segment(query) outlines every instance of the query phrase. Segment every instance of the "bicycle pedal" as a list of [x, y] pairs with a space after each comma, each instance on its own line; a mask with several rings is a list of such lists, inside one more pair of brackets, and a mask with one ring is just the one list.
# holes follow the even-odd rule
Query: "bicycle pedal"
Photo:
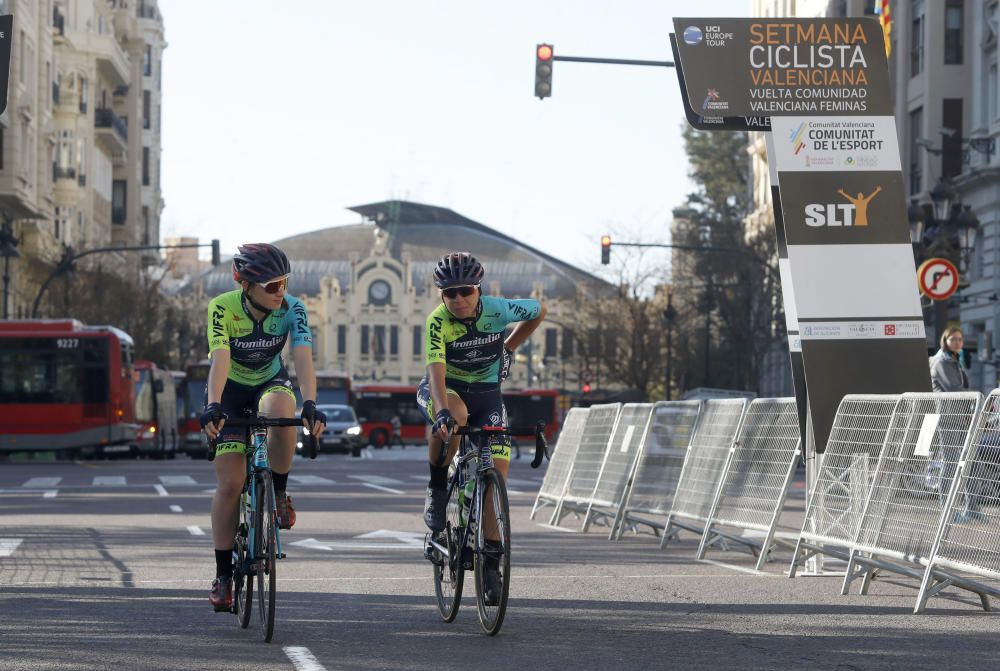
[[284, 559], [286, 558], [286, 554], [285, 553], [281, 553], [276, 555], [276, 559]]

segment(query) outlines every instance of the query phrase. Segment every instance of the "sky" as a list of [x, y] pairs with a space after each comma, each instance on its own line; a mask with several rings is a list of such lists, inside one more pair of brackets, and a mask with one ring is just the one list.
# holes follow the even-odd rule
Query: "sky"
[[[693, 4], [669, 0], [510, 0], [500, 3], [477, 0], [286, 0], [280, 3], [252, 0], [159, 0], [168, 46], [163, 56], [162, 187], [166, 205], [161, 222], [162, 236], [189, 235], [220, 239], [224, 257], [245, 241], [272, 241], [304, 232], [362, 221], [346, 208], [395, 198], [446, 207], [587, 271], [600, 269], [599, 236], [616, 231], [647, 240], [665, 240], [673, 209], [692, 191], [681, 136], [683, 114], [676, 76], [673, 68], [554, 62], [552, 97], [540, 101], [534, 97], [535, 44], [552, 43], [556, 55], [672, 61], [669, 44], [673, 13], [684, 16]], [[697, 16], [749, 16], [750, 0], [701, 0]]]

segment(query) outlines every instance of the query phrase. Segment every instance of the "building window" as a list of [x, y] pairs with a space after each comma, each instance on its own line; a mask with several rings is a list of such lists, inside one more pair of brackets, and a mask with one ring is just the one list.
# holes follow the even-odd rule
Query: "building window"
[[412, 355], [417, 356], [422, 355], [422, 327], [419, 325], [414, 325], [412, 331], [413, 338], [412, 345]]
[[0, 170], [4, 170], [4, 151], [5, 129], [0, 127]]
[[143, 245], [151, 245], [149, 210], [149, 207], [143, 204], [142, 209], [143, 231]]
[[150, 156], [149, 157], [150, 152], [149, 147], [143, 147], [142, 154], [142, 186], [150, 186], [150, 173], [149, 168], [150, 164], [149, 160]]
[[963, 0], [947, 0], [945, 12], [945, 30], [944, 63], [950, 65], [963, 64]]
[[385, 355], [386, 351], [385, 343], [386, 337], [386, 329], [384, 325], [376, 325], [374, 328], [374, 333], [373, 352], [377, 358], [381, 359]]
[[361, 356], [368, 356], [370, 349], [370, 327], [367, 325], [362, 325], [361, 330]]
[[124, 225], [126, 217], [126, 190], [127, 180], [114, 180], [112, 194], [112, 224]]
[[963, 108], [963, 99], [946, 99], [942, 99], [942, 123], [943, 129], [948, 129], [953, 133], [942, 136], [942, 177], [954, 177], [962, 173], [962, 166]]
[[912, 20], [911, 24], [910, 45], [910, 76], [913, 77], [923, 72], [924, 66], [924, 37], [925, 11], [924, 0], [912, 0], [911, 5], [911, 14]]
[[574, 351], [573, 330], [565, 328], [562, 331], [562, 349], [561, 354], [563, 358], [574, 357]]
[[143, 107], [142, 111], [143, 117], [143, 129], [151, 129], [151, 91], [145, 90], [143, 93]]
[[911, 196], [920, 192], [922, 183], [920, 146], [917, 141], [922, 137], [922, 108], [918, 108], [909, 113], [909, 135], [910, 187], [909, 192]]
[[986, 108], [987, 115], [986, 124], [992, 124], [997, 117], [998, 73], [998, 66], [995, 57], [996, 52], [994, 50], [994, 59], [989, 65], [987, 77]]
[[144, 76], [152, 76], [152, 45], [146, 45], [143, 60], [143, 72]]
[[347, 329], [346, 325], [337, 325], [337, 355], [346, 355], [347, 343]]
[[558, 332], [556, 328], [546, 328], [545, 332], [544, 351], [544, 358], [553, 358], [557, 356]]
[[399, 331], [398, 326], [392, 325], [390, 328], [390, 355], [397, 356], [399, 352]]

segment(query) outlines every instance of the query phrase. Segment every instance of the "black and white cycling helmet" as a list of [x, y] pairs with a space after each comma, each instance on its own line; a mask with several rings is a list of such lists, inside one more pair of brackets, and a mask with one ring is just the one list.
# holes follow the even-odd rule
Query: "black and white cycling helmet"
[[434, 281], [436, 286], [441, 289], [456, 286], [478, 286], [481, 282], [484, 275], [484, 268], [478, 260], [468, 252], [455, 252], [446, 255], [440, 259], [434, 271]]
[[266, 243], [250, 243], [238, 247], [238, 252], [233, 258], [233, 279], [238, 282], [243, 281], [260, 284], [265, 284], [274, 280], [286, 277], [291, 273], [290, 264], [284, 252], [273, 245]]

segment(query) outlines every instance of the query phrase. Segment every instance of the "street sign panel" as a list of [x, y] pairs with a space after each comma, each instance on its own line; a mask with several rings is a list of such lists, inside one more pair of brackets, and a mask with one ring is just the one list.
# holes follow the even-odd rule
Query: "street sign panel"
[[957, 267], [950, 261], [943, 258], [933, 258], [926, 261], [918, 268], [917, 275], [919, 287], [922, 294], [932, 300], [938, 301], [945, 300], [954, 294], [958, 287], [960, 277]]

